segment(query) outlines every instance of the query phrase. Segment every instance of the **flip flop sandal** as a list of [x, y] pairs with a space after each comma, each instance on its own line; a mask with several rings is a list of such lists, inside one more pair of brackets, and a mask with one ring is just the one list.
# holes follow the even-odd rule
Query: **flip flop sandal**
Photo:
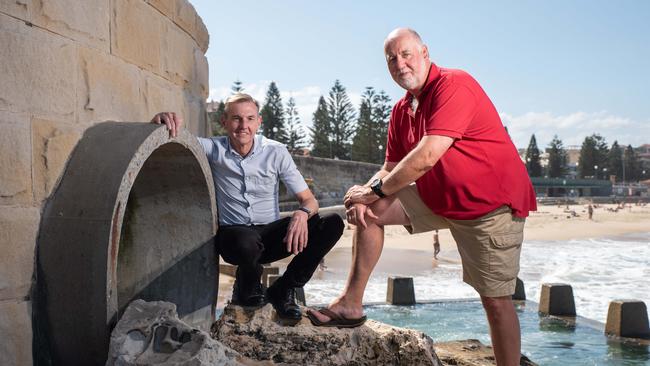
[[360, 326], [364, 324], [367, 319], [365, 315], [359, 318], [353, 319], [348, 319], [343, 317], [327, 308], [322, 308], [315, 310], [320, 313], [330, 318], [330, 320], [326, 322], [321, 321], [308, 310], [307, 315], [311, 322], [314, 326], [327, 327], [348, 328], [352, 328]]

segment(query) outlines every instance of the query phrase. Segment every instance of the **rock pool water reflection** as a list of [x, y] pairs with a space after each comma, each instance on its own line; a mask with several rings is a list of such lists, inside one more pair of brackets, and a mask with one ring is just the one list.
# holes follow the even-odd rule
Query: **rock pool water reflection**
[[[603, 333], [603, 325], [580, 317], [573, 323], [556, 318], [539, 316], [536, 303], [526, 302], [517, 308], [522, 330], [522, 352], [539, 365], [549, 366], [558, 365], [616, 365], [635, 366], [650, 365], [650, 346], [627, 342], [622, 342], [605, 337]], [[485, 344], [490, 344], [487, 322], [480, 301], [461, 301], [420, 304], [413, 306], [372, 305], [366, 307], [367, 317], [392, 325], [420, 330], [432, 337], [435, 342], [463, 339], [478, 339]]]

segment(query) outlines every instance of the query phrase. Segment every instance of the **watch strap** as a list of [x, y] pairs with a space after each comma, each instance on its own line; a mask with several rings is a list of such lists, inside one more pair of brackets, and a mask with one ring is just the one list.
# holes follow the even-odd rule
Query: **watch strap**
[[371, 185], [370, 187], [373, 192], [379, 197], [381, 198], [385, 198], [386, 197], [385, 193], [381, 190], [383, 183], [381, 179], [376, 179]]

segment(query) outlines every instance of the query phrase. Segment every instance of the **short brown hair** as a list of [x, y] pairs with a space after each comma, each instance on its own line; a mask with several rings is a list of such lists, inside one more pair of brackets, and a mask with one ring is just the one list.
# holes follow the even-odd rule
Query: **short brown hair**
[[253, 97], [248, 94], [244, 93], [239, 93], [239, 92], [234, 94], [227, 98], [225, 102], [224, 113], [224, 117], [227, 116], [230, 105], [238, 103], [249, 102], [251, 102], [255, 104], [259, 114], [259, 112], [260, 107], [259, 106], [259, 102], [253, 98]]

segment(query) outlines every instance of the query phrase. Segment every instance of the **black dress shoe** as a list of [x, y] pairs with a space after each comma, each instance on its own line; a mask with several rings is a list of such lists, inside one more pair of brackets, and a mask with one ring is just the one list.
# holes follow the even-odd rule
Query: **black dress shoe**
[[244, 294], [240, 289], [236, 280], [233, 290], [233, 296], [231, 302], [232, 304], [237, 305], [249, 307], [261, 307], [267, 304], [267, 300], [262, 287], [259, 283], [255, 285], [250, 293]]
[[295, 298], [295, 293], [293, 288], [286, 288], [273, 284], [267, 290], [267, 297], [273, 306], [276, 312], [280, 318], [297, 322], [301, 320], [302, 314], [300, 307], [297, 304]]

